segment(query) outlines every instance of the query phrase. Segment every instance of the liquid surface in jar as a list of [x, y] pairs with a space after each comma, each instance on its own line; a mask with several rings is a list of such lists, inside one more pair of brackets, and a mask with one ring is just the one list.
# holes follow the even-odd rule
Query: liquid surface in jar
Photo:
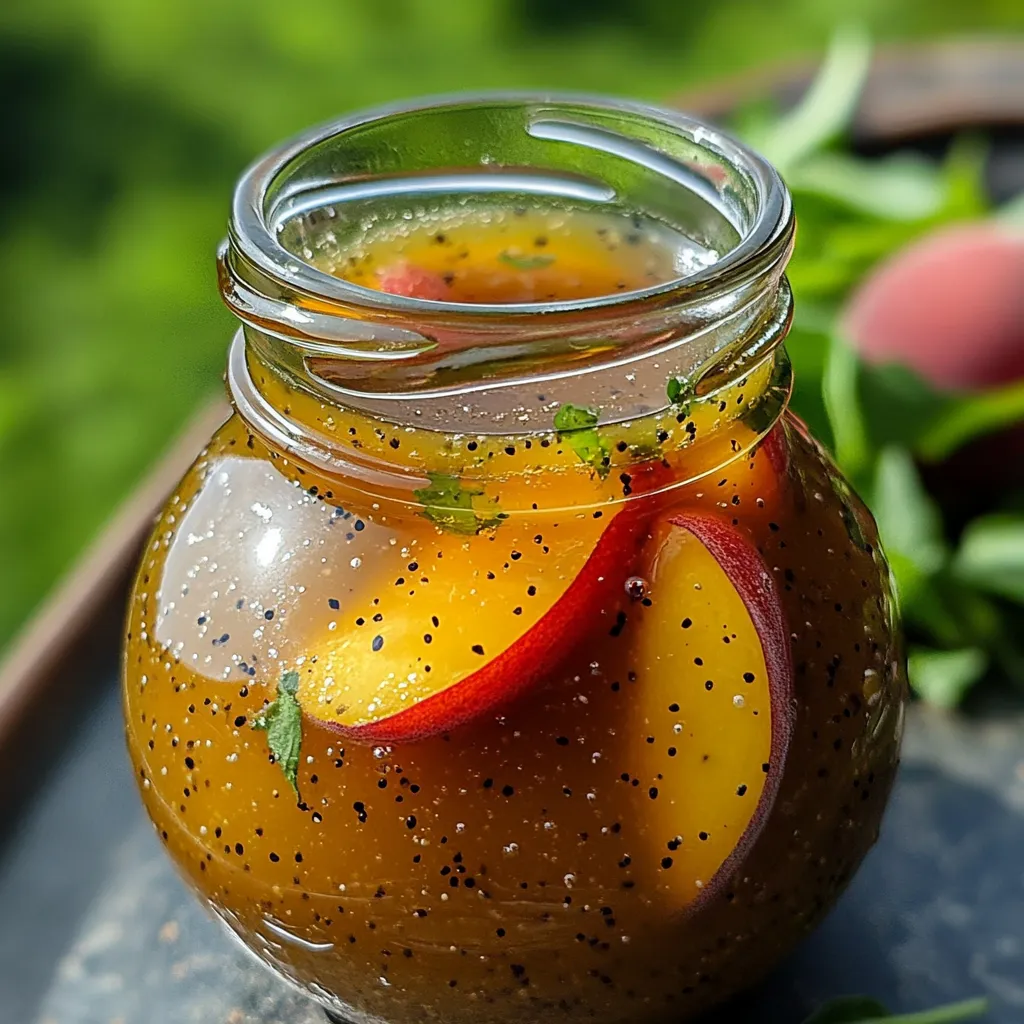
[[522, 205], [514, 208], [481, 206], [445, 208], [408, 220], [401, 216], [374, 218], [365, 232], [339, 250], [320, 253], [315, 265], [363, 287], [438, 301], [509, 304], [566, 301], [644, 289], [680, 278], [714, 262], [717, 255], [665, 224], [646, 216]]

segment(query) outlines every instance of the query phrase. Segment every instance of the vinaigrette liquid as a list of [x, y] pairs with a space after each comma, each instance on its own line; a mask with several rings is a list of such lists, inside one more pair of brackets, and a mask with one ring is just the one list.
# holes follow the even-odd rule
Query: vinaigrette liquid
[[[350, 1020], [477, 1022], [679, 1019], [754, 981], [830, 906], [873, 841], [896, 763], [904, 685], [887, 574], [870, 518], [797, 421], [786, 415], [768, 448], [743, 418], [723, 419], [723, 409], [753, 405], [767, 384], [754, 373], [694, 407], [600, 429], [609, 458], [645, 452], [677, 486], [670, 505], [723, 517], [762, 553], [790, 627], [796, 726], [785, 767], [770, 765], [771, 707], [760, 641], [728, 575], [700, 543], [657, 518], [636, 518], [641, 572], [624, 563], [613, 594], [534, 652], [543, 677], [524, 692], [444, 732], [406, 743], [372, 745], [338, 733], [332, 722], [372, 720], [467, 676], [544, 618], [581, 571], [610, 523], [642, 501], [629, 471], [584, 460], [565, 434], [451, 437], [391, 426], [267, 378], [260, 382], [274, 403], [334, 434], [339, 446], [454, 475], [474, 492], [469, 512], [487, 524], [461, 533], [429, 517], [413, 493], [372, 495], [267, 447], [236, 415], [219, 431], [170, 500], [145, 552], [132, 600], [124, 679], [128, 738], [145, 804], [172, 858], [209, 905], [265, 961]], [[526, 210], [383, 229], [322, 265], [369, 288], [410, 280], [409, 268], [459, 301], [532, 301], [592, 295], [677, 276], [681, 259], [707, 259], [646, 225]], [[296, 794], [254, 723], [269, 705], [284, 671], [298, 671], [303, 719]], [[781, 789], [765, 821], [755, 822], [760, 795], [773, 770], [782, 770]], [[720, 870], [754, 823], [759, 831], [740, 861]]]

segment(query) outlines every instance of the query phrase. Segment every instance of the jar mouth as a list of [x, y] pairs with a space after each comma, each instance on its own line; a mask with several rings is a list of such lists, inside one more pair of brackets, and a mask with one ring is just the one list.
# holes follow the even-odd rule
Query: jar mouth
[[[228, 303], [241, 318], [264, 329], [277, 323], [287, 335], [305, 319], [316, 336], [315, 318], [296, 317], [280, 299], [295, 294], [369, 315], [480, 325], [569, 314], [600, 313], [614, 317], [629, 310], [706, 303], [786, 260], [793, 231], [790, 195], [774, 167], [727, 133], [679, 112], [633, 102], [573, 93], [487, 92], [426, 98], [360, 111], [304, 133], [262, 157], [242, 175], [234, 195], [222, 286]], [[293, 225], [333, 216], [336, 208], [377, 195], [429, 196], [443, 188], [502, 193], [547, 189], [571, 201], [616, 207], [649, 206], [660, 219], [673, 219], [717, 253], [714, 262], [651, 286], [585, 298], [519, 303], [471, 303], [407, 297], [364, 287], [316, 267], [287, 237]], [[396, 336], [395, 355], [403, 342]]]

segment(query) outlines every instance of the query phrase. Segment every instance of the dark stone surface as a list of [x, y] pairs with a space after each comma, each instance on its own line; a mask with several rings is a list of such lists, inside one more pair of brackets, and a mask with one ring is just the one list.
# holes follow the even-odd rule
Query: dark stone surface
[[[257, 966], [205, 913], [179, 882], [143, 815], [124, 756], [117, 696], [111, 691], [82, 727], [0, 851], [0, 1023], [13, 1024], [324, 1024], [321, 1012]], [[723, 1021], [794, 1023], [820, 1001], [840, 993], [870, 993], [903, 1012], [982, 993], [991, 996], [993, 1024], [1010, 1024], [1024, 1019], [1024, 713], [1006, 710], [971, 719], [951, 718], [917, 709], [910, 716], [904, 766], [879, 844], [834, 913], [766, 984], [721, 1015]]]

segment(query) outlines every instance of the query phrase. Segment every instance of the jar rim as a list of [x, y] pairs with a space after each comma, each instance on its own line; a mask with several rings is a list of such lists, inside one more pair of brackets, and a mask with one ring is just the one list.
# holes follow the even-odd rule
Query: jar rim
[[[558, 313], [607, 313], [615, 316], [630, 308], [705, 303], [787, 258], [793, 230], [792, 206], [789, 192], [776, 169], [755, 151], [721, 129], [682, 112], [643, 103], [584, 93], [535, 91], [484, 91], [437, 95], [382, 105], [358, 111], [305, 131], [258, 158], [240, 177], [233, 195], [228, 247], [266, 278], [290, 290], [346, 307], [401, 316], [486, 321], [530, 318]], [[303, 154], [350, 131], [399, 116], [494, 104], [507, 107], [524, 106], [562, 107], [602, 114], [634, 115], [649, 125], [680, 136], [727, 164], [752, 186], [756, 204], [752, 220], [745, 231], [732, 222], [740, 241], [708, 266], [652, 286], [588, 298], [524, 303], [464, 303], [415, 298], [369, 289], [324, 271], [301, 259], [280, 241], [275, 223], [275, 196], [286, 182], [289, 169]], [[697, 174], [654, 146], [640, 145], [670, 173], [673, 165], [691, 180], [665, 175], [692, 192]]]

